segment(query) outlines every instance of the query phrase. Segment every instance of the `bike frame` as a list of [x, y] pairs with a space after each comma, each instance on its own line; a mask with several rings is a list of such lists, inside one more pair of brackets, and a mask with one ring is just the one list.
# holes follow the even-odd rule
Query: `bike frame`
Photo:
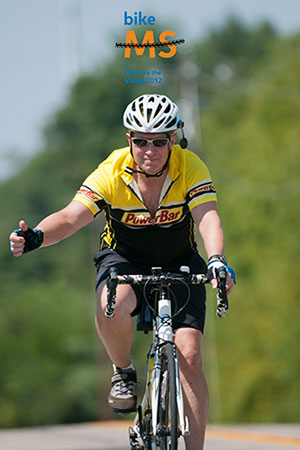
[[[161, 373], [161, 354], [163, 347], [167, 342], [172, 343], [174, 356], [176, 380], [176, 395], [179, 424], [182, 437], [189, 435], [189, 426], [188, 419], [184, 414], [184, 407], [182, 390], [179, 372], [179, 367], [176, 347], [173, 341], [174, 335], [172, 328], [172, 322], [171, 301], [169, 298], [167, 286], [160, 289], [157, 310], [157, 315], [153, 320], [153, 341], [148, 354], [148, 367], [147, 372], [146, 387], [143, 399], [141, 405], [142, 411], [147, 411], [151, 410], [152, 430], [152, 434], [154, 438], [159, 435], [158, 411], [160, 398], [160, 394], [166, 387], [167, 380], [163, 380], [163, 385], [160, 387]], [[135, 418], [133, 430], [142, 438], [139, 425], [140, 417], [138, 413]], [[153, 361], [153, 369], [151, 366], [151, 361]]]

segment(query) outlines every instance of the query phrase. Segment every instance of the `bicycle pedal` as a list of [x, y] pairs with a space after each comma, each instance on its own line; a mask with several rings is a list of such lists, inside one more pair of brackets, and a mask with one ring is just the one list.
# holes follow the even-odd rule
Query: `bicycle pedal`
[[126, 415], [131, 413], [136, 412], [136, 407], [134, 407], [126, 409], [116, 408], [112, 407], [112, 411], [115, 413], [122, 415]]
[[144, 446], [141, 446], [138, 441], [138, 435], [131, 426], [130, 428], [129, 426], [129, 436], [130, 446], [131, 450], [144, 450]]

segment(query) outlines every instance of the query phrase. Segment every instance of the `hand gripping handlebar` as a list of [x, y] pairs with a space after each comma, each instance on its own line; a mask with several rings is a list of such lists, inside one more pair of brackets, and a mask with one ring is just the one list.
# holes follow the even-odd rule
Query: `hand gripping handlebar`
[[218, 283], [217, 294], [217, 306], [216, 315], [221, 318], [224, 318], [229, 307], [228, 300], [226, 292], [226, 272], [225, 267], [221, 267], [218, 269], [216, 269], [216, 274]]

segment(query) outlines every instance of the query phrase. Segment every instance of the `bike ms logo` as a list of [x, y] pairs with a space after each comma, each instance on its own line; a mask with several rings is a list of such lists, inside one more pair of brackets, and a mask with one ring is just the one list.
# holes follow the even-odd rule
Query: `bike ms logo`
[[[125, 46], [125, 58], [130, 58], [132, 50], [138, 56], [142, 56], [147, 48], [149, 51], [149, 58], [156, 58], [156, 49], [159, 49], [158, 56], [165, 58], [172, 58], [176, 53], [176, 40], [175, 43], [170, 42], [167, 38], [175, 36], [176, 32], [170, 30], [166, 30], [160, 33], [159, 38], [159, 42], [155, 42], [154, 30], [146, 30], [142, 42], [139, 43], [134, 30], [128, 30], [126, 34], [126, 43], [119, 46]], [[156, 19], [154, 16], [150, 16], [142, 15], [142, 11], [134, 12], [133, 16], [129, 15], [126, 10], [124, 13], [124, 25], [128, 26], [132, 25], [137, 26], [147, 25], [154, 26]]]

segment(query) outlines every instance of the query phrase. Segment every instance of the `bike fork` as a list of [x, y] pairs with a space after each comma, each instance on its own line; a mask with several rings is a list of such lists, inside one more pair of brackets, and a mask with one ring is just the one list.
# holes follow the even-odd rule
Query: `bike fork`
[[181, 435], [183, 436], [187, 436], [190, 434], [189, 427], [188, 417], [184, 415], [184, 408], [183, 397], [182, 388], [180, 380], [179, 370], [178, 359], [176, 349], [175, 351], [175, 364], [176, 386], [176, 393], [177, 405], [179, 420], [179, 422], [181, 430]]

